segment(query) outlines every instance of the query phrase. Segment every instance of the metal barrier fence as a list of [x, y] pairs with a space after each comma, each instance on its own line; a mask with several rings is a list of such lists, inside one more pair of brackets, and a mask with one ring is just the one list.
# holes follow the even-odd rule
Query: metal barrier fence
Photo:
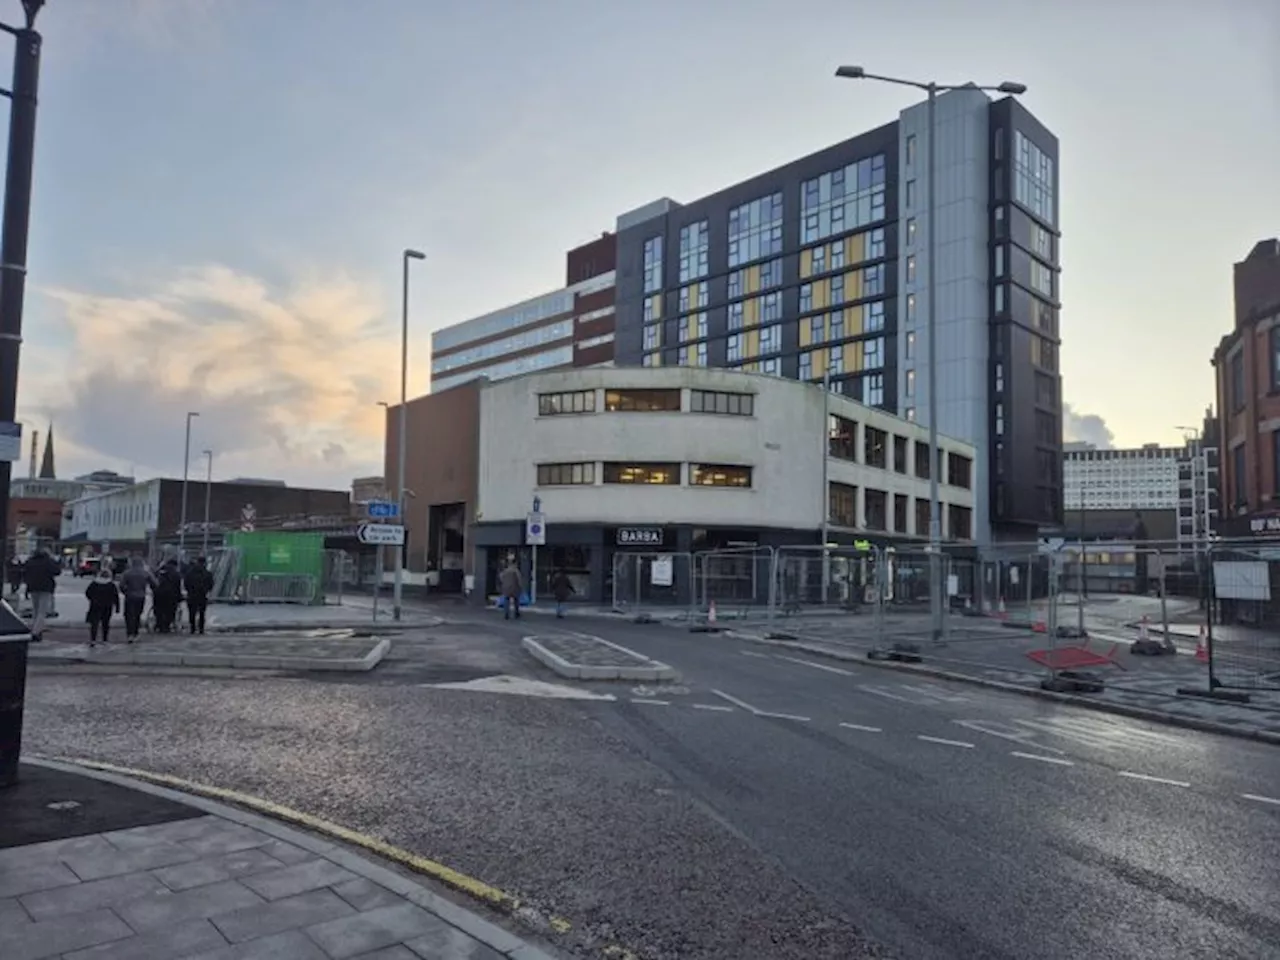
[[1208, 570], [1213, 600], [1206, 630], [1206, 642], [1211, 686], [1247, 690], [1280, 690], [1280, 546], [1242, 546], [1217, 547], [1209, 552]]
[[694, 593], [694, 557], [693, 553], [657, 552], [652, 553], [632, 552], [618, 552], [614, 554], [612, 572], [612, 604], [613, 610], [638, 616], [643, 612], [664, 609], [668, 611], [686, 611], [691, 604]]
[[691, 616], [697, 618], [708, 617], [714, 603], [718, 616], [740, 619], [770, 615], [774, 599], [773, 591], [776, 551], [773, 547], [745, 546], [697, 552], [693, 556], [693, 586]]
[[243, 600], [249, 603], [288, 603], [311, 604], [317, 601], [317, 578], [311, 575], [299, 574], [285, 574], [251, 573], [245, 579], [243, 587]]
[[278, 557], [280, 570], [262, 569], [263, 564], [270, 565], [272, 557], [248, 557], [239, 547], [221, 547], [210, 550], [208, 562], [215, 581], [210, 599], [215, 602], [250, 603], [314, 603], [338, 602], [356, 581], [358, 570], [354, 559], [344, 551], [291, 549], [287, 558]]

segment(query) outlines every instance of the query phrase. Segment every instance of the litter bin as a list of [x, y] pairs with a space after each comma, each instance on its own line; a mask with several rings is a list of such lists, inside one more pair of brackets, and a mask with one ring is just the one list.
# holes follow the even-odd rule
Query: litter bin
[[6, 601], [0, 601], [0, 789], [17, 783], [22, 732], [28, 648], [31, 636], [27, 626]]

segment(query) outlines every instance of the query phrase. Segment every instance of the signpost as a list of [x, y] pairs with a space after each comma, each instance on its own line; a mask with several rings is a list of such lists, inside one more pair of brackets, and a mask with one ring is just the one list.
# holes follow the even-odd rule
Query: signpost
[[541, 511], [541, 498], [534, 495], [531, 512], [526, 516], [525, 543], [532, 549], [529, 595], [530, 604], [536, 603], [537, 575], [537, 560], [538, 546], [546, 544], [546, 528], [545, 519]]
[[364, 544], [383, 546], [403, 546], [405, 542], [405, 526], [397, 524], [361, 523], [357, 529], [357, 539]]
[[372, 500], [367, 503], [367, 514], [369, 518], [384, 520], [397, 519], [400, 515], [400, 506], [396, 502], [380, 500]]

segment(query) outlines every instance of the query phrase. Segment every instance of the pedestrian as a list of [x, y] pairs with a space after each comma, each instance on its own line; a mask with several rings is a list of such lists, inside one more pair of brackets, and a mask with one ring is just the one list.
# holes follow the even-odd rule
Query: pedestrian
[[42, 640], [46, 621], [53, 607], [53, 599], [60, 567], [56, 560], [43, 548], [39, 548], [27, 561], [24, 567], [24, 578], [27, 594], [32, 602], [32, 619], [30, 629], [33, 641], [38, 642]]
[[24, 578], [24, 561], [16, 555], [9, 560], [6, 569], [7, 580], [11, 597], [16, 597], [23, 584]]
[[209, 596], [214, 586], [214, 576], [208, 568], [206, 558], [201, 555], [188, 570], [184, 579], [186, 594], [186, 600], [190, 631], [193, 634], [205, 634], [205, 620]]
[[154, 591], [156, 581], [139, 555], [132, 555], [129, 561], [129, 568], [121, 575], [121, 591], [124, 596], [124, 613], [127, 642], [135, 643], [140, 631], [142, 617], [146, 602], [148, 587]]
[[161, 566], [152, 589], [156, 628], [156, 633], [165, 634], [173, 632], [179, 606], [182, 599], [182, 579], [176, 558], [171, 557]]
[[109, 642], [110, 622], [114, 614], [120, 610], [120, 592], [113, 578], [111, 564], [105, 560], [84, 592], [89, 604], [86, 620], [89, 625], [90, 637], [90, 646], [96, 646], [99, 634], [103, 643]]
[[520, 619], [520, 598], [523, 587], [523, 578], [513, 557], [500, 575], [500, 586], [504, 601], [504, 620], [510, 620], [514, 614], [515, 619]]
[[565, 615], [565, 604], [575, 591], [569, 578], [562, 568], [556, 568], [551, 579], [550, 585], [556, 604], [556, 617], [562, 619]]

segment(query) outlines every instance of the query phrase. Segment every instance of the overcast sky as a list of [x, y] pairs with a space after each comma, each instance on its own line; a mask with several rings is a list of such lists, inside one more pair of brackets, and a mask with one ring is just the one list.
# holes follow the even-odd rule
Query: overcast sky
[[[564, 250], [612, 228], [616, 214], [664, 195], [689, 200], [895, 118], [910, 92], [831, 79], [839, 62], [945, 82], [1019, 80], [1030, 87], [1024, 104], [1061, 138], [1062, 361], [1071, 436], [1124, 445], [1176, 441], [1212, 400], [1211, 350], [1231, 323], [1231, 267], [1260, 239], [1280, 234], [1280, 5], [1273, 0], [1078, 0], [1074, 4], [944, 0], [649, 0], [626, 3], [583, 0], [50, 0], [40, 24], [45, 37], [20, 413], [30, 431], [55, 420], [60, 475], [106, 467], [147, 475], [180, 473], [184, 411], [200, 410], [192, 448], [216, 450], [215, 476], [250, 475], [332, 487], [381, 469], [382, 399], [396, 398], [399, 250], [417, 245], [429, 258], [414, 275], [411, 382], [425, 389], [430, 330], [554, 288], [562, 279]], [[18, 0], [0, 0], [13, 20]]]

